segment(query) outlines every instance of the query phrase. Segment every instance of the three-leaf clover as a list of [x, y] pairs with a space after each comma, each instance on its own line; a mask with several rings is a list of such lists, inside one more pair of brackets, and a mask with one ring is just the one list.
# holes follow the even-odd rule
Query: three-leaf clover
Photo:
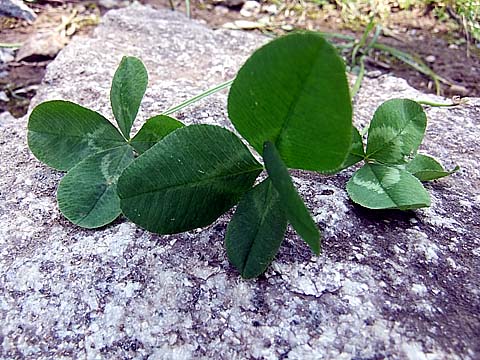
[[347, 184], [347, 191], [350, 197], [354, 202], [371, 209], [395, 209], [406, 210], [430, 206], [430, 197], [420, 181], [433, 180], [450, 174], [458, 169], [458, 167], [449, 172], [444, 170], [442, 166], [434, 159], [425, 155], [416, 154], [423, 139], [427, 123], [427, 119], [422, 107], [414, 101], [406, 99], [394, 99], [385, 102], [377, 109], [369, 126], [366, 150], [364, 152], [362, 138], [355, 128], [352, 149], [344, 167], [350, 166], [364, 159], [366, 164], [354, 174]]
[[31, 113], [28, 124], [28, 144], [33, 154], [40, 160], [52, 168], [68, 172], [61, 180], [57, 193], [59, 208], [66, 218], [75, 224], [87, 228], [96, 228], [109, 223], [120, 215], [120, 200], [117, 194], [117, 180], [121, 173], [134, 159], [134, 149], [138, 154], [142, 153], [170, 132], [183, 125], [175, 119], [162, 115], [149, 119], [134, 138], [130, 138], [130, 132], [148, 83], [146, 69], [140, 60], [133, 57], [123, 57], [113, 79], [110, 95], [113, 112], [121, 133], [104, 117], [98, 113], [71, 102], [57, 100], [44, 102], [36, 107]]

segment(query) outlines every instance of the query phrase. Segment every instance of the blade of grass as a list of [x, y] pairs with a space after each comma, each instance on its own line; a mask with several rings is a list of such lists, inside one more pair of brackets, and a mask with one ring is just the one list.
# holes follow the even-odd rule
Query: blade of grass
[[0, 41], [0, 48], [20, 48], [22, 45], [22, 43], [1, 43]]
[[186, 14], [188, 18], [191, 18], [190, 0], [186, 0], [186, 4], [185, 2], [186, 8]]
[[365, 49], [365, 54], [372, 48], [377, 41], [382, 31], [382, 27], [381, 25], [377, 25], [375, 31], [374, 35], [373, 35], [372, 39], [369, 43]]
[[351, 65], [352, 67], [356, 65], [356, 59], [358, 51], [365, 45], [369, 35], [375, 25], [373, 18], [372, 18], [365, 29], [362, 35], [362, 36], [358, 42], [353, 48], [351, 58]]
[[354, 85], [351, 90], [351, 94], [352, 98], [354, 98], [358, 92], [361, 86], [365, 73], [365, 56], [362, 56], [360, 59], [360, 67], [358, 75], [355, 81]]
[[374, 43], [372, 47], [378, 50], [383, 51], [393, 56], [421, 73], [426, 75], [430, 77], [434, 81], [436, 89], [437, 95], [441, 94], [440, 93], [440, 82], [446, 84], [450, 84], [450, 82], [437, 74], [420, 59], [416, 59], [411, 55], [407, 53], [390, 46], [378, 43]]

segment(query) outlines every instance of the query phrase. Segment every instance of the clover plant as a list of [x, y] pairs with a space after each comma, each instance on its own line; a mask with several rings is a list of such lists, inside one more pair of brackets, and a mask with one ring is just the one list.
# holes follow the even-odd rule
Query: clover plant
[[[113, 112], [120, 131], [100, 114], [67, 101], [51, 101], [40, 104], [32, 112], [28, 126], [28, 143], [35, 156], [51, 167], [68, 172], [60, 182], [57, 195], [60, 210], [73, 223], [88, 228], [99, 227], [112, 221], [121, 213], [144, 229], [161, 234], [173, 234], [209, 225], [236, 204], [236, 210], [226, 230], [225, 245], [229, 259], [245, 278], [255, 277], [263, 273], [278, 251], [289, 223], [317, 255], [320, 251], [320, 232], [308, 209], [295, 188], [288, 169], [334, 173], [364, 160], [366, 164], [353, 175], [346, 188], [353, 201], [368, 208], [387, 208], [410, 209], [429, 205], [429, 196], [418, 180], [432, 180], [449, 174], [434, 159], [416, 153], [425, 132], [426, 118], [420, 105], [410, 100], [391, 100], [378, 107], [370, 126], [366, 151], [358, 130], [352, 126], [352, 105], [344, 64], [331, 45], [318, 34], [307, 32], [288, 35], [270, 42], [255, 52], [241, 68], [232, 84], [228, 98], [228, 114], [236, 130], [263, 160], [263, 165], [257, 161], [243, 141], [235, 133], [218, 126], [204, 124], [185, 126], [176, 120], [163, 114], [150, 118], [132, 139], [130, 132], [147, 85], [147, 72], [139, 59], [124, 57], [114, 76], [110, 95]], [[267, 170], [263, 181], [256, 181], [263, 170]]]
[[113, 113], [121, 132], [99, 113], [71, 102], [55, 100], [45, 102], [35, 107], [30, 116], [28, 126], [28, 144], [33, 154], [44, 163], [57, 170], [68, 171], [59, 184], [57, 195], [59, 208], [66, 218], [75, 224], [87, 228], [96, 228], [109, 223], [121, 215], [120, 202], [116, 189], [118, 177], [134, 158], [134, 151], [140, 154], [170, 132], [183, 125], [176, 120], [164, 115], [156, 116], [148, 120], [134, 137], [130, 139], [130, 132], [147, 85], [147, 72], [141, 61], [132, 57], [124, 57], [121, 62], [113, 78], [110, 96]]
[[347, 185], [347, 191], [350, 197], [354, 202], [371, 209], [395, 209], [406, 210], [430, 206], [430, 197], [420, 181], [434, 180], [448, 175], [457, 170], [458, 166], [451, 171], [446, 171], [434, 158], [416, 153], [423, 139], [427, 123], [427, 119], [422, 107], [416, 102], [406, 99], [392, 99], [384, 103], [377, 109], [369, 126], [366, 151], [364, 149], [363, 142], [358, 130], [354, 129], [354, 133], [352, 149], [346, 165], [350, 166], [362, 160], [366, 161], [365, 165], [353, 174]]

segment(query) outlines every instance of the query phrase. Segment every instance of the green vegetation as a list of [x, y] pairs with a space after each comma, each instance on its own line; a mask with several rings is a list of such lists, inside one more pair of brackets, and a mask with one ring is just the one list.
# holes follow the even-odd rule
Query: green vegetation
[[393, 99], [382, 104], [376, 111], [368, 129], [368, 135], [367, 146], [365, 151], [360, 135], [355, 135], [351, 153], [355, 158], [346, 165], [350, 165], [354, 162], [365, 160], [365, 165], [354, 174], [347, 185], [347, 192], [353, 201], [365, 207], [373, 209], [397, 209], [406, 210], [430, 206], [430, 198], [420, 181], [427, 181], [446, 176], [457, 170], [458, 167], [448, 173], [437, 161], [425, 155], [416, 154], [423, 139], [427, 123], [427, 118], [421, 106], [412, 100], [402, 99]]
[[373, 0], [360, 1], [352, 0], [312, 0], [305, 3], [309, 2], [318, 5], [327, 10], [332, 7], [336, 7], [340, 10], [342, 21], [344, 25], [353, 29], [357, 30], [365, 26], [373, 19], [377, 22], [386, 25], [394, 12], [418, 10], [424, 13], [431, 11], [440, 22], [448, 22], [464, 29], [466, 33], [471, 35], [476, 41], [480, 41], [480, 2], [477, 0]]
[[[416, 154], [426, 128], [426, 117], [421, 106], [414, 101], [401, 99], [387, 101], [378, 108], [369, 127], [366, 151], [359, 131], [352, 124], [352, 104], [343, 62], [333, 47], [318, 33], [307, 32], [288, 35], [272, 41], [255, 52], [241, 68], [232, 84], [228, 99], [228, 113], [234, 127], [263, 160], [264, 165], [260, 164], [239, 137], [229, 130], [213, 125], [184, 125], [167, 115], [193, 102], [189, 100], [149, 119], [134, 137], [130, 133], [147, 85], [147, 73], [140, 60], [130, 57], [123, 58], [113, 78], [110, 96], [113, 112], [120, 131], [100, 114], [67, 101], [51, 101], [40, 104], [32, 111], [28, 126], [28, 144], [34, 155], [49, 166], [67, 172], [60, 183], [57, 194], [60, 211], [72, 222], [82, 227], [93, 228], [108, 224], [122, 213], [133, 222], [150, 231], [162, 234], [178, 233], [209, 225], [234, 206], [239, 204], [227, 229], [225, 241], [228, 257], [245, 278], [255, 277], [264, 272], [277, 253], [289, 222], [316, 255], [320, 253], [320, 232], [308, 209], [295, 188], [288, 169], [296, 169], [326, 173], [334, 173], [365, 160], [365, 165], [353, 175], [346, 188], [353, 201], [368, 208], [379, 209], [391, 208], [405, 210], [428, 206], [431, 200], [419, 180], [432, 180], [449, 174], [432, 158]], [[227, 82], [194, 98], [196, 101], [227, 86]], [[264, 181], [254, 185], [262, 170], [266, 170]]]
[[124, 57], [114, 75], [110, 96], [113, 112], [121, 133], [101, 114], [67, 101], [48, 101], [37, 106], [30, 115], [28, 126], [28, 145], [34, 155], [40, 160], [52, 168], [68, 172], [59, 185], [57, 196], [59, 207], [65, 217], [75, 224], [87, 228], [95, 228], [108, 224], [121, 214], [120, 200], [117, 194], [117, 180], [121, 173], [134, 158], [134, 149], [139, 155], [170, 132], [183, 125], [176, 120], [165, 115], [153, 117], [146, 122], [134, 138], [130, 138], [130, 131], [136, 116], [147, 85], [147, 72], [141, 61], [132, 57]]

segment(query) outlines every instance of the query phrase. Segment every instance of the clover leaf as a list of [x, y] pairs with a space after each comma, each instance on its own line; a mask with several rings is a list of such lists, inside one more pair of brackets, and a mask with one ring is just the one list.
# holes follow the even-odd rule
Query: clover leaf
[[366, 158], [374, 160], [380, 163], [391, 164], [406, 163], [410, 157], [415, 154], [422, 141], [426, 127], [427, 119], [422, 107], [414, 101], [406, 99], [393, 99], [385, 102], [377, 108], [369, 126], [366, 153]]
[[[445, 171], [439, 163], [428, 156], [417, 154], [417, 150], [423, 139], [427, 123], [427, 119], [422, 107], [416, 102], [406, 99], [391, 99], [378, 107], [369, 126], [366, 152], [363, 156], [366, 165], [357, 170], [347, 184], [347, 191], [352, 201], [370, 209], [392, 209], [407, 210], [430, 206], [430, 197], [420, 181], [433, 180], [453, 173], [458, 167], [450, 172]], [[355, 164], [361, 157], [360, 151], [363, 147], [361, 136], [354, 131], [353, 145], [345, 166]]]
[[121, 201], [121, 208], [125, 216], [137, 224], [148, 230], [163, 234], [177, 233], [208, 225], [238, 202], [244, 193], [250, 189], [262, 168], [239, 138], [231, 132], [221, 127], [202, 124], [179, 128], [152, 147], [125, 169], [119, 180], [118, 191]]
[[116, 219], [120, 214], [120, 201], [118, 197], [116, 189], [117, 185], [117, 180], [123, 170], [133, 159], [133, 152], [130, 146], [125, 145], [112, 149], [97, 153], [86, 158], [71, 169], [62, 179], [58, 187], [57, 196], [59, 208], [66, 218], [78, 225], [87, 228], [96, 228], [107, 224]]
[[130, 131], [139, 109], [141, 101], [145, 93], [148, 81], [147, 71], [141, 60], [134, 57], [123, 57], [113, 79], [110, 95], [111, 104], [114, 116], [122, 133], [126, 139], [130, 139]]
[[67, 171], [85, 158], [98, 152], [123, 145], [125, 141], [120, 133], [108, 120], [98, 113], [71, 102], [55, 100], [45, 102], [35, 107], [29, 118], [27, 139], [30, 150], [41, 161], [56, 170]]
[[268, 178], [248, 191], [241, 200], [227, 228], [225, 243], [228, 257], [233, 265], [238, 269], [244, 278], [252, 278], [261, 275], [272, 261], [277, 253], [284, 238], [284, 234], [287, 226], [287, 219], [278, 193], [272, 184], [271, 180]]
[[440, 163], [433, 158], [426, 155], [418, 154], [407, 165], [406, 163], [405, 169], [416, 177], [421, 181], [429, 181], [441, 178], [450, 175], [459, 170], [459, 167], [457, 166], [450, 171], [446, 171]]
[[185, 126], [180, 121], [165, 115], [159, 115], [148, 119], [135, 136], [131, 139], [130, 144], [137, 152], [139, 154], [141, 154], [147, 150], [171, 132], [179, 128]]
[[[125, 168], [119, 179], [117, 188], [122, 212], [132, 221], [148, 230], [163, 234], [177, 233], [208, 225], [240, 201], [226, 235], [226, 244], [228, 256], [244, 277], [254, 277], [262, 273], [278, 251], [288, 221], [317, 255], [320, 250], [320, 232], [293, 185], [287, 167], [311, 170], [330, 171], [340, 168], [347, 156], [352, 138], [351, 103], [344, 65], [332, 46], [316, 33], [298, 33], [275, 40], [256, 51], [242, 67], [234, 81], [228, 97], [228, 113], [236, 129], [263, 157], [269, 178], [253, 187], [256, 178], [263, 169], [239, 138], [230, 131], [212, 125], [195, 125], [184, 127], [175, 121], [157, 117], [149, 120], [130, 143], [141, 155]], [[177, 129], [158, 142], [157, 135]]]
[[372, 209], [397, 209], [404, 210], [430, 206], [430, 197], [418, 179], [406, 171], [397, 167], [384, 165], [367, 163], [359, 170], [355, 173], [347, 185], [347, 190], [352, 200], [353, 201], [365, 207]]
[[279, 194], [280, 199], [288, 220], [301, 237], [305, 240], [315, 254], [319, 254], [320, 250], [320, 234], [318, 229], [303, 201], [296, 190], [287, 169], [280, 156], [274, 144], [270, 142], [266, 142], [264, 146], [263, 157], [267, 171], [275, 188]]
[[56, 194], [60, 211], [73, 223], [86, 228], [96, 228], [110, 223], [121, 213], [120, 202], [116, 189], [118, 178], [123, 170], [134, 159], [134, 149], [140, 154], [172, 131], [183, 125], [176, 120], [164, 115], [150, 118], [130, 143], [125, 139], [130, 139], [130, 131], [146, 88], [147, 78], [146, 70], [140, 60], [132, 57], [123, 57], [113, 79], [110, 97], [113, 111], [121, 132], [101, 114], [71, 102], [58, 100], [44, 102], [36, 107], [30, 115], [28, 125], [28, 145], [32, 152], [40, 161], [57, 170], [68, 171], [60, 183]]
[[349, 89], [343, 62], [331, 45], [317, 33], [307, 32], [288, 35], [272, 41], [255, 52], [240, 69], [232, 85], [228, 99], [228, 111], [230, 119], [238, 132], [262, 155], [264, 141], [270, 141], [275, 145], [287, 167], [291, 168], [327, 172], [337, 169], [347, 155], [351, 141], [352, 111]]

